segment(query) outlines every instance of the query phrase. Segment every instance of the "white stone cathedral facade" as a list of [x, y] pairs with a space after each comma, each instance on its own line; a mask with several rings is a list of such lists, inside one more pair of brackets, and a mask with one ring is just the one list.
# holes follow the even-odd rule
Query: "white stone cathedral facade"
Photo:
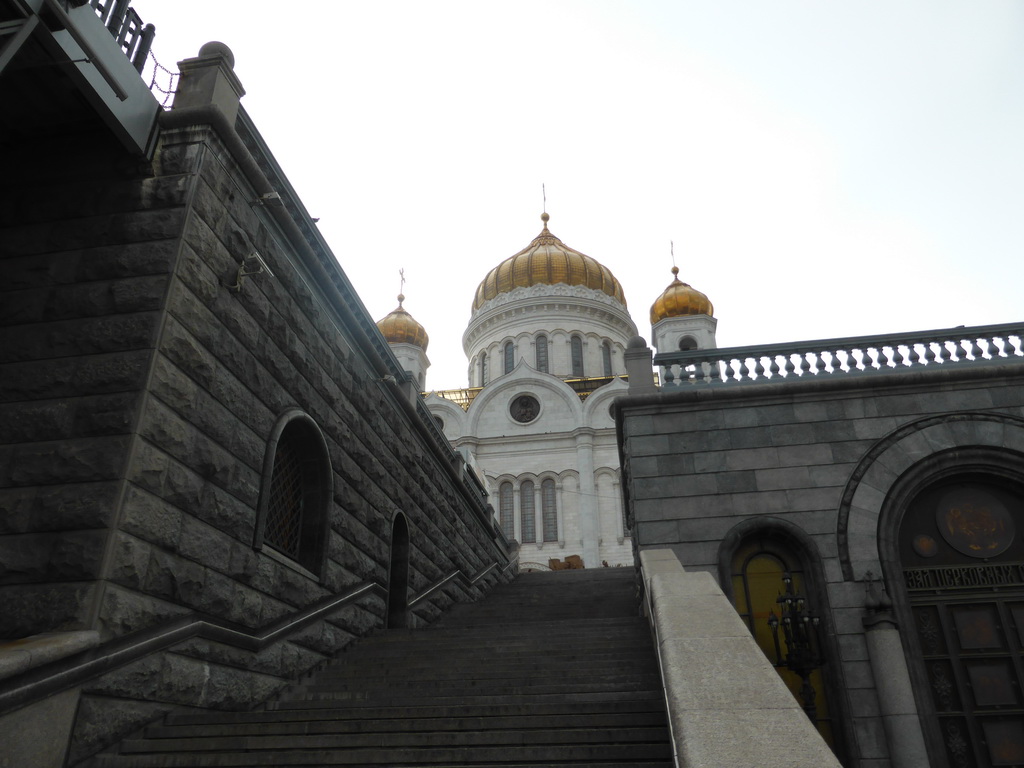
[[[565, 245], [548, 230], [546, 212], [542, 231], [525, 249], [501, 262], [485, 276], [477, 290], [462, 344], [468, 360], [468, 388], [427, 393], [425, 403], [450, 441], [483, 481], [505, 536], [519, 542], [521, 568], [547, 568], [551, 560], [579, 556], [587, 568], [633, 564], [632, 542], [624, 520], [615, 429], [610, 403], [628, 390], [623, 352], [637, 333], [618, 280], [601, 263]], [[657, 350], [715, 347], [715, 318], [708, 298], [676, 278], [651, 307], [652, 340]], [[420, 388], [425, 389], [427, 333], [400, 304], [398, 308], [377, 324]]]

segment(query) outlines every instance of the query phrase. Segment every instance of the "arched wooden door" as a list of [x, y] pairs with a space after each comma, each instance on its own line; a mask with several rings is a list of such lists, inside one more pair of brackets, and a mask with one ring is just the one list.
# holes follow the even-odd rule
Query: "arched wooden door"
[[996, 766], [1024, 766], [1024, 507], [1024, 494], [1020, 486], [995, 476], [974, 474], [951, 477], [927, 487], [911, 501], [899, 527], [898, 545], [903, 577], [920, 655], [917, 662], [932, 705], [930, 731], [934, 739], [939, 737], [950, 768], [988, 768]]

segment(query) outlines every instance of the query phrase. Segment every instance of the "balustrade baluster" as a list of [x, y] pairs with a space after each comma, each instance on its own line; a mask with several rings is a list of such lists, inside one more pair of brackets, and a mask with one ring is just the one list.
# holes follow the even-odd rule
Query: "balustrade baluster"
[[694, 371], [694, 379], [695, 383], [702, 383], [706, 378], [706, 359], [702, 359], [696, 363]]
[[903, 365], [905, 361], [905, 359], [900, 351], [900, 344], [894, 344], [891, 348], [893, 353], [891, 359], [895, 367], [899, 367]]
[[796, 367], [793, 362], [793, 355], [796, 353], [791, 353], [784, 356], [785, 361], [784, 370], [787, 376], [792, 374], [796, 371]]
[[800, 374], [801, 376], [807, 373], [811, 370], [811, 365], [808, 356], [814, 353], [799, 353], [800, 365]]
[[758, 358], [754, 358], [755, 362], [754, 373], [754, 378], [759, 378], [757, 379], [765, 378], [765, 369], [762, 363], [763, 358], [759, 357]]
[[664, 382], [667, 386], [671, 386], [675, 380], [675, 376], [673, 372], [674, 365], [666, 365], [663, 369]]
[[[985, 359], [985, 351], [979, 343], [980, 339], [972, 339], [971, 346], [971, 354], [976, 359]], [[986, 348], [988, 345], [988, 341], [986, 338]]]
[[862, 370], [866, 367], [863, 363], [863, 355], [862, 351], [856, 348], [851, 348], [849, 352], [849, 370], [852, 372]]
[[778, 364], [778, 355], [773, 355], [768, 359], [770, 360], [769, 371], [773, 377], [777, 377], [780, 373], [780, 368]]
[[923, 342], [924, 350], [924, 355], [926, 363], [930, 364], [936, 362], [937, 358], [933, 348], [934, 342], [930, 341]]
[[747, 364], [747, 358], [740, 358], [740, 379], [747, 379], [752, 378], [750, 370]]
[[815, 361], [814, 370], [815, 374], [819, 374], [827, 372], [827, 363], [825, 357], [825, 351], [820, 351], [815, 354]]
[[917, 351], [917, 343], [911, 343], [907, 345], [908, 353], [908, 357], [909, 363], [912, 367], [920, 363], [920, 356]]
[[836, 349], [833, 354], [832, 363], [832, 367], [833, 373], [841, 373], [845, 370], [843, 367], [848, 357], [845, 351], [841, 349]]
[[889, 359], [886, 354], [884, 345], [880, 345], [876, 348], [877, 354], [877, 366], [879, 369], [884, 368], [889, 366]]

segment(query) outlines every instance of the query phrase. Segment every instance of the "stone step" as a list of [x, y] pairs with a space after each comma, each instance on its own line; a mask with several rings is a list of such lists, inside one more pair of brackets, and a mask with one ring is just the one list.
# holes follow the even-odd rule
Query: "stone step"
[[544, 715], [398, 718], [376, 719], [365, 718], [357, 720], [338, 718], [275, 721], [207, 722], [191, 724], [169, 724], [150, 726], [145, 729], [144, 738], [151, 739], [188, 738], [218, 736], [388, 733], [397, 731], [412, 732], [523, 730], [550, 728], [555, 721], [562, 729], [635, 728], [665, 727], [666, 719], [664, 712], [564, 714], [556, 718]]
[[612, 660], [602, 664], [593, 664], [581, 659], [568, 662], [554, 661], [542, 657], [514, 662], [483, 664], [464, 664], [457, 670], [447, 670], [436, 664], [419, 664], [383, 665], [374, 667], [371, 672], [362, 672], [353, 665], [342, 665], [326, 667], [317, 673], [317, 678], [322, 681], [373, 680], [394, 682], [409, 679], [441, 681], [455, 679], [492, 679], [496, 680], [531, 679], [548, 674], [558, 673], [558, 680], [588, 679], [593, 677], [638, 674], [658, 674], [656, 660]]
[[660, 677], [648, 627], [638, 618], [632, 571], [605, 571], [526, 575], [496, 590], [479, 604], [458, 606], [434, 628], [390, 631], [364, 640], [256, 712], [180, 713], [120, 744], [120, 753], [100, 756], [89, 768], [200, 768], [209, 766], [311, 768], [315, 766], [518, 768], [555, 765], [630, 768], [673, 765]]
[[447, 697], [474, 696], [509, 696], [578, 693], [653, 690], [660, 689], [660, 678], [656, 674], [589, 681], [533, 680], [498, 682], [491, 680], [473, 680], [439, 681], [428, 680], [384, 681], [377, 683], [370, 681], [363, 685], [338, 683], [317, 678], [315, 682], [306, 683], [295, 686], [287, 693], [289, 697], [299, 698], [307, 696], [332, 695], [342, 698], [373, 699], [379, 697], [393, 698], [399, 696], [422, 697], [438, 696]]
[[[649, 743], [666, 739], [666, 727], [656, 727], [612, 728], [570, 728], [475, 730], [466, 731], [412, 732], [402, 730], [387, 732], [334, 734], [238, 735], [216, 735], [201, 737], [181, 737], [173, 739], [174, 750], [180, 752], [219, 751], [233, 752], [276, 750], [299, 748], [310, 750], [344, 750], [374, 747], [392, 749], [432, 747], [511, 746], [618, 744]], [[141, 754], [165, 751], [168, 739], [145, 738], [124, 740], [120, 749], [121, 754]]]
[[414, 706], [345, 708], [331, 709], [318, 702], [305, 709], [300, 703], [292, 702], [290, 707], [280, 708], [273, 701], [268, 709], [244, 712], [208, 712], [200, 713], [186, 712], [169, 714], [165, 721], [169, 725], [264, 723], [295, 722], [306, 720], [408, 719], [479, 718], [535, 716], [539, 717], [566, 716], [575, 714], [594, 715], [610, 715], [627, 717], [642, 713], [657, 713], [664, 718], [665, 712], [660, 696], [631, 701], [590, 702], [583, 706], [576, 702], [568, 702], [556, 699], [545, 702], [503, 704], [484, 706], [459, 705], [443, 707], [430, 705]]
[[127, 754], [104, 756], [95, 768], [254, 768], [258, 766], [286, 766], [290, 768], [321, 766], [460, 766], [491, 763], [501, 765], [518, 762], [528, 765], [596, 765], [612, 761], [636, 763], [671, 760], [671, 747], [665, 743], [514, 745], [458, 747], [319, 749], [277, 749], [256, 751], [177, 752], [165, 752], [146, 754]]
[[[528, 705], [557, 699], [581, 704], [606, 701], [630, 701], [660, 699], [663, 692], [659, 689], [596, 691], [561, 691], [553, 693], [523, 694], [517, 696], [511, 701], [509, 696], [483, 694], [461, 694], [453, 696], [427, 694], [417, 699], [443, 705], [462, 704], [485, 706], [513, 703]], [[309, 692], [300, 698], [283, 700], [276, 703], [279, 708], [326, 706], [401, 706], [410, 704], [410, 697], [406, 695], [362, 697], [357, 692], [347, 693]]]

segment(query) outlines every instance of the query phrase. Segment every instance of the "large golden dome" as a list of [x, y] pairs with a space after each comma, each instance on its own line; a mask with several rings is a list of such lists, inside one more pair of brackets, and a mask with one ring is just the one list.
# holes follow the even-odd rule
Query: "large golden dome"
[[425, 330], [403, 307], [404, 295], [398, 294], [399, 306], [384, 318], [377, 322], [377, 326], [386, 340], [390, 344], [405, 343], [420, 347], [425, 353], [429, 342], [429, 338]]
[[713, 316], [713, 306], [706, 295], [678, 279], [678, 267], [672, 266], [673, 280], [651, 307], [650, 314], [650, 319], [652, 326], [661, 320], [672, 317], [700, 315]]
[[541, 218], [544, 223], [543, 230], [525, 249], [503, 261], [488, 273], [477, 289], [473, 304], [474, 311], [496, 296], [519, 287], [562, 284], [583, 286], [604, 292], [625, 306], [626, 302], [619, 282], [609, 270], [594, 259], [565, 245], [547, 229], [548, 213], [543, 213]]

